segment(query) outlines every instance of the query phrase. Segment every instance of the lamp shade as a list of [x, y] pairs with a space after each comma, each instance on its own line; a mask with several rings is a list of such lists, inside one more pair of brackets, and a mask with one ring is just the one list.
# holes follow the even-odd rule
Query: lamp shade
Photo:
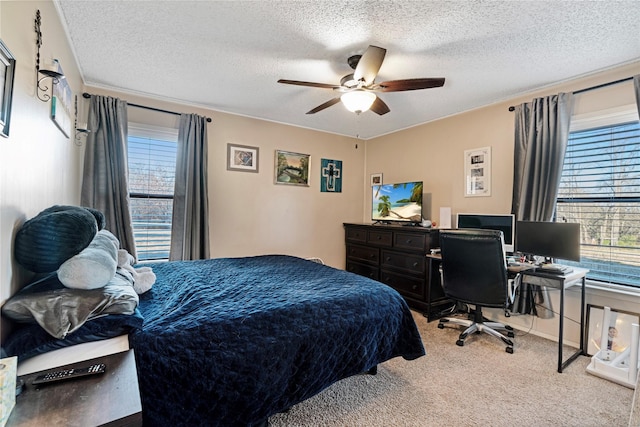
[[345, 93], [340, 97], [342, 102], [348, 110], [352, 112], [359, 113], [369, 110], [369, 109], [377, 97], [374, 93], [366, 91], [359, 89], [353, 91]]

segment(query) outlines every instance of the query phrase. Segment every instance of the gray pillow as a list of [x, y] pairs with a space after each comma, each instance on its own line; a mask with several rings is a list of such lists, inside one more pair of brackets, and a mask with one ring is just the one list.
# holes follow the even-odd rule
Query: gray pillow
[[2, 308], [2, 313], [9, 318], [22, 323], [37, 323], [52, 336], [61, 339], [78, 329], [88, 320], [105, 314], [133, 314], [139, 302], [138, 296], [131, 283], [118, 274], [104, 287], [96, 289], [86, 290], [65, 288], [54, 273], [24, 288], [6, 302]]

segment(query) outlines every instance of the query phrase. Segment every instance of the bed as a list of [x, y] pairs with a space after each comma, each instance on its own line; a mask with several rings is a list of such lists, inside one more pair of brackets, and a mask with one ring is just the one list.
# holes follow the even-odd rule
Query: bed
[[408, 306], [395, 290], [376, 281], [301, 258], [282, 255], [159, 263], [152, 267], [158, 279], [150, 291], [140, 295], [138, 311], [145, 323], [129, 332], [129, 344], [135, 351], [145, 426], [167, 425], [250, 426], [266, 424], [268, 418], [318, 393], [338, 380], [357, 374], [372, 372], [379, 363], [400, 356], [410, 361], [425, 354], [422, 341]]

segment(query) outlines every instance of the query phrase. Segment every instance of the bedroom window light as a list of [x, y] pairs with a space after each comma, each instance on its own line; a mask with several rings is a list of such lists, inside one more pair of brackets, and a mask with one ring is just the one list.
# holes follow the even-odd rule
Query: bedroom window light
[[608, 111], [592, 117], [577, 118], [573, 121], [557, 200], [556, 221], [579, 222], [581, 226], [581, 263], [561, 262], [578, 265], [589, 269], [588, 279], [606, 284], [623, 285], [640, 288], [640, 124], [635, 106], [615, 112]]
[[178, 130], [129, 122], [128, 131], [128, 155], [130, 206], [132, 218], [135, 244], [139, 261], [153, 261], [168, 260], [171, 237], [171, 226], [174, 191]]

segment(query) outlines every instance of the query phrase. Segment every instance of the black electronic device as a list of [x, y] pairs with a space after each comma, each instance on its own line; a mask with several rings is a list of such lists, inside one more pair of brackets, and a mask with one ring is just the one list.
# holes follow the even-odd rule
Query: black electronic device
[[503, 232], [504, 244], [505, 252], [510, 253], [514, 253], [515, 217], [513, 214], [494, 214], [472, 213], [458, 213], [456, 217], [456, 228], [461, 229], [481, 229], [498, 230]]
[[522, 221], [518, 221], [516, 225], [516, 243], [515, 247], [516, 251], [529, 255], [545, 257], [548, 262], [553, 262], [553, 259], [559, 259], [580, 262], [580, 223]]
[[32, 383], [34, 385], [41, 385], [83, 377], [93, 375], [105, 373], [106, 368], [105, 364], [100, 363], [81, 368], [61, 369], [63, 370], [52, 371], [42, 375], [37, 376]]
[[552, 274], [560, 275], [564, 275], [573, 272], [573, 268], [566, 266], [558, 264], [550, 263], [545, 263], [539, 267], [539, 271]]

